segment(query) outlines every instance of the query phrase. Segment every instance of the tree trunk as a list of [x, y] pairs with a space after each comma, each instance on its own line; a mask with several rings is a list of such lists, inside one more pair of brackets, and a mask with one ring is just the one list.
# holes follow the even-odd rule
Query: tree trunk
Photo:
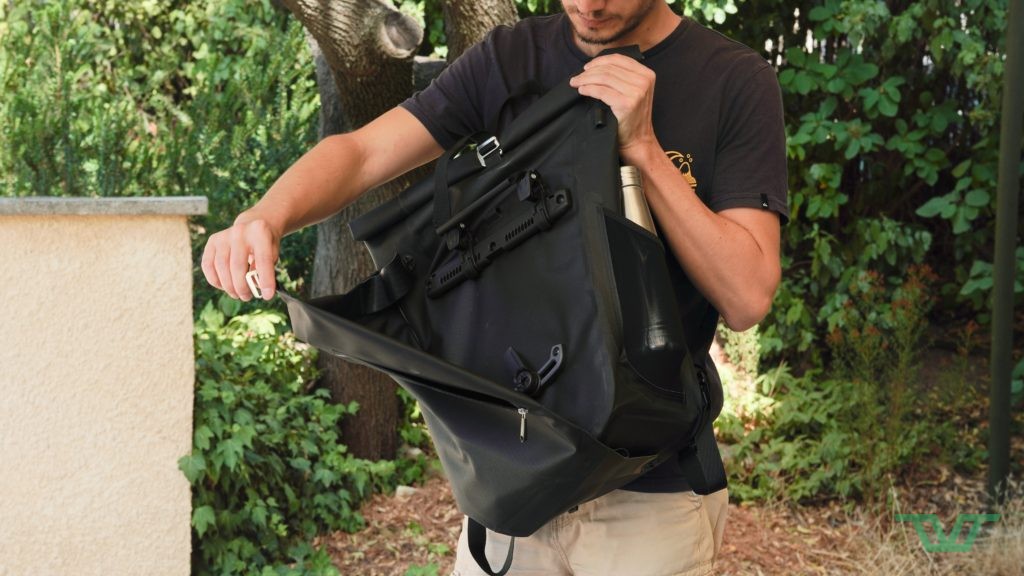
[[[381, 0], [338, 0], [327, 2], [312, 0], [282, 0], [283, 4], [299, 19], [313, 39], [319, 56], [317, 69], [322, 103], [320, 136], [324, 137], [363, 125], [402, 101], [411, 91], [413, 56], [422, 39], [422, 29], [412, 20]], [[324, 354], [320, 356], [321, 383], [329, 389], [335, 401], [346, 403], [354, 401], [360, 405], [359, 413], [342, 421], [342, 435], [352, 454], [370, 460], [395, 458], [398, 441], [399, 406], [394, 381], [380, 373]], [[374, 271], [364, 248], [353, 240], [346, 225], [349, 220], [393, 196], [411, 181], [407, 178], [400, 179], [367, 192], [360, 199], [317, 227], [317, 241], [311, 295], [316, 296], [345, 292]]]
[[[423, 31], [414, 20], [396, 11], [390, 3], [378, 0], [277, 0], [304, 24], [317, 65], [317, 79], [321, 96], [320, 139], [359, 127], [405, 100], [413, 91], [413, 56], [422, 39]], [[352, 454], [369, 459], [389, 459], [395, 456], [398, 440], [399, 405], [393, 380], [379, 373], [325, 354], [320, 356], [321, 384], [328, 388], [336, 402], [360, 404], [359, 413], [342, 421], [342, 434]], [[344, 292], [375, 271], [363, 247], [352, 240], [346, 222], [389, 199], [426, 173], [420, 169], [364, 194], [360, 199], [317, 227], [317, 243], [311, 292], [313, 297]], [[513, 0], [449, 0], [445, 13], [450, 45], [449, 59], [480, 39], [495, 24], [515, 22], [516, 16]]]
[[448, 61], [452, 62], [467, 49], [483, 38], [486, 33], [496, 26], [513, 24], [519, 19], [513, 0], [445, 0], [443, 10], [448, 50]]

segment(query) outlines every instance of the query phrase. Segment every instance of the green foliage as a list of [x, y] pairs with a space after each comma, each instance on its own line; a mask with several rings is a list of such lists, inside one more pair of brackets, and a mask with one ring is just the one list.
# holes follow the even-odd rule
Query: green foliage
[[[899, 283], [907, 266], [927, 262], [943, 280], [936, 314], [962, 321], [972, 317], [987, 321], [985, 306], [990, 292], [998, 132], [1007, 2], [930, 0], [890, 3], [867, 0], [828, 0], [812, 2], [750, 2], [715, 1], [686, 3], [688, 9], [726, 34], [758, 50], [777, 67], [786, 110], [792, 215], [794, 222], [784, 229], [784, 275], [773, 313], [762, 326], [764, 352], [774, 358], [800, 356], [820, 365], [824, 336], [835, 328], [836, 313], [847, 299], [850, 283], [870, 269], [889, 283]], [[1018, 270], [1024, 270], [1024, 250], [1018, 252]], [[1024, 293], [1024, 282], [1018, 282], [1018, 294]]]
[[[290, 164], [315, 142], [318, 99], [311, 60], [299, 23], [269, 2], [156, 0], [123, 3], [110, 0], [66, 0], [42, 3], [0, 3], [0, 195], [137, 196], [196, 195], [209, 197], [209, 216], [198, 220], [194, 244], [198, 251], [205, 243], [205, 231], [225, 228], [239, 211], [255, 202]], [[289, 237], [282, 248], [282, 265], [291, 277], [303, 277], [310, 268], [315, 236], [308, 232]], [[197, 304], [213, 296], [197, 274]]]
[[418, 403], [404, 388], [398, 387], [397, 392], [403, 408], [403, 416], [399, 425], [399, 433], [402, 440], [402, 457], [396, 461], [397, 471], [397, 483], [404, 485], [412, 485], [420, 483], [425, 480], [430, 473], [441, 471], [441, 463], [434, 452], [431, 438]]
[[701, 18], [705, 22], [717, 24], [723, 24], [729, 15], [736, 14], [738, 10], [736, 0], [667, 0], [668, 4], [672, 6], [678, 11], [688, 16]]
[[435, 563], [432, 562], [425, 565], [414, 565], [409, 567], [404, 574], [404, 576], [438, 576], [439, 572], [439, 566]]
[[1024, 359], [1021, 359], [1016, 365], [1012, 373], [1011, 390], [1011, 403], [1018, 404], [1024, 403]]
[[718, 337], [723, 343], [723, 350], [726, 356], [732, 364], [739, 368], [742, 375], [751, 376], [757, 375], [761, 354], [761, 344], [758, 330], [756, 326], [743, 332], [735, 332], [727, 328], [721, 321], [717, 331]]
[[[828, 379], [815, 369], [796, 379], [784, 366], [759, 377], [755, 400], [745, 401], [754, 408], [743, 423], [728, 419], [722, 424], [737, 443], [730, 466], [737, 481], [732, 484], [732, 493], [741, 498], [774, 498], [800, 501], [825, 498], [861, 498], [874, 502], [888, 476], [906, 473], [922, 460], [942, 461], [962, 467], [978, 466], [980, 454], [970, 448], [979, 440], [970, 433], [977, 425], [962, 426], [976, 401], [976, 395], [961, 376], [955, 391], [920, 377], [920, 353], [927, 343], [927, 316], [934, 299], [931, 294], [935, 278], [926, 267], [911, 267], [901, 285], [888, 286], [877, 273], [861, 273], [847, 292], [848, 298], [832, 319], [836, 327], [828, 337], [835, 362]], [[974, 325], [965, 330], [965, 341], [970, 341], [978, 326]], [[969, 354], [969, 344], [965, 344], [963, 355]]]
[[325, 531], [360, 529], [363, 519], [353, 507], [373, 489], [393, 483], [395, 468], [392, 462], [373, 463], [352, 457], [340, 442], [338, 422], [357, 407], [330, 404], [326, 390], [308, 390], [314, 376], [314, 351], [283, 330], [285, 318], [277, 312], [263, 311], [231, 317], [240, 306], [225, 296], [216, 308], [210, 301], [202, 310], [195, 327], [197, 381], [193, 450], [178, 462], [193, 488], [193, 524], [195, 540], [193, 574], [335, 574], [326, 553], [311, 548], [312, 537]]
[[888, 408], [874, 393], [875, 388], [848, 380], [830, 380], [821, 378], [819, 373], [810, 372], [802, 378], [793, 378], [784, 367], [765, 376], [772, 381], [770, 412], [763, 417], [766, 425], [753, 429], [739, 443], [730, 466], [731, 493], [741, 499], [781, 499], [804, 501], [826, 498], [872, 497], [885, 475], [907, 465], [924, 450], [923, 439], [932, 434], [930, 422], [909, 422], [899, 429], [900, 435], [888, 437], [880, 433]]

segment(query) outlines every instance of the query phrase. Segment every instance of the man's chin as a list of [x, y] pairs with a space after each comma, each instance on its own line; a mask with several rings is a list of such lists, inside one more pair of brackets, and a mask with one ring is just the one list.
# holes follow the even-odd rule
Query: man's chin
[[599, 32], [595, 32], [588, 28], [583, 28], [581, 31], [579, 27], [574, 27], [576, 37], [583, 43], [591, 45], [607, 45], [621, 38], [622, 34], [620, 30], [605, 31]]
[[614, 40], [610, 37], [597, 37], [581, 35], [577, 35], [581, 42], [590, 45], [601, 46], [609, 44]]

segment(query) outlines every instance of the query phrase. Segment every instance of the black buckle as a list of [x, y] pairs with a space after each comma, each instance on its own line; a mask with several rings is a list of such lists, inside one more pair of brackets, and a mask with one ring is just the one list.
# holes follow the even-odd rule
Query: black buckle
[[532, 396], [537, 396], [543, 388], [560, 369], [563, 359], [562, 346], [559, 344], [552, 347], [549, 357], [543, 366], [537, 371], [531, 371], [513, 347], [507, 348], [505, 359], [506, 365], [514, 374], [513, 379], [514, 391]]

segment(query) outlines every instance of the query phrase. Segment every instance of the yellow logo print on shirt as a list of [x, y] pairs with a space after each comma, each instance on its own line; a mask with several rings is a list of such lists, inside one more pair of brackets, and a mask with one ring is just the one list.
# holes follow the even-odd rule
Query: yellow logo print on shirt
[[693, 164], [694, 160], [691, 154], [687, 153], [686, 154], [675, 151], [667, 151], [667, 156], [673, 163], [681, 173], [690, 186], [696, 191], [698, 184], [693, 172]]

